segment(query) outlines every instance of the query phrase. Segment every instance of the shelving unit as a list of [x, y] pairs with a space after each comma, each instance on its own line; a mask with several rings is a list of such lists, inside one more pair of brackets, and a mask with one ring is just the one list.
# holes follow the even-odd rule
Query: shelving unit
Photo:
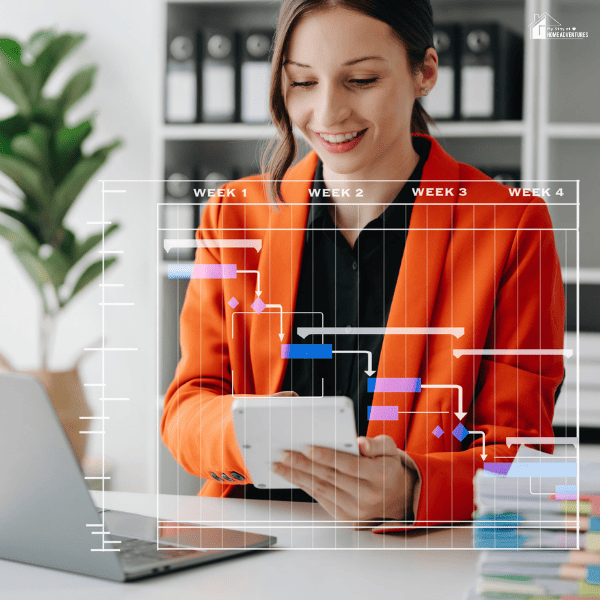
[[[524, 92], [522, 121], [460, 122], [442, 122], [430, 130], [447, 152], [460, 161], [477, 166], [519, 168], [524, 187], [550, 179], [581, 179], [581, 212], [587, 216], [581, 220], [580, 283], [596, 294], [600, 287], [600, 237], [596, 235], [594, 223], [600, 223], [600, 205], [595, 190], [600, 189], [600, 171], [597, 158], [600, 154], [600, 115], [596, 100], [600, 95], [600, 82], [593, 74], [600, 43], [600, 2], [580, 0], [432, 0], [436, 23], [498, 21], [524, 35]], [[156, 125], [154, 178], [164, 180], [165, 162], [187, 154], [235, 157], [245, 161], [257, 158], [257, 147], [276, 133], [273, 125], [223, 124], [204, 124], [174, 125], [161, 122]], [[208, 25], [219, 21], [219, 15], [226, 15], [227, 24], [233, 28], [275, 26], [279, 4], [254, 0], [182, 0], [162, 3], [158, 39], [165, 45], [167, 25], [175, 13], [180, 22], [199, 10]], [[565, 40], [531, 40], [528, 27], [535, 15], [547, 12], [560, 21], [590, 29], [590, 39], [572, 43], [589, 44], [585, 51], [569, 52]], [[176, 463], [154, 434], [150, 473], [156, 473], [156, 455], [159, 459], [161, 493], [197, 493], [200, 481], [186, 473]], [[172, 375], [178, 348], [178, 323], [164, 321], [159, 335], [163, 345], [162, 356], [171, 356], [162, 375], [157, 406], [159, 420], [166, 383]], [[159, 260], [157, 277], [160, 304], [164, 306], [166, 318], [173, 319], [185, 291], [185, 281], [167, 281], [166, 268]], [[570, 253], [563, 270], [568, 293], [574, 297], [576, 254]], [[600, 411], [592, 404], [581, 413], [593, 415], [600, 426]], [[561, 211], [553, 211], [556, 228], [561, 224]], [[157, 204], [164, 201], [157, 186]], [[586, 343], [593, 349], [595, 341], [592, 336]], [[166, 67], [165, 62], [159, 66], [164, 75]], [[168, 300], [175, 304], [175, 308], [167, 306]], [[157, 92], [163, 96], [163, 86]]]

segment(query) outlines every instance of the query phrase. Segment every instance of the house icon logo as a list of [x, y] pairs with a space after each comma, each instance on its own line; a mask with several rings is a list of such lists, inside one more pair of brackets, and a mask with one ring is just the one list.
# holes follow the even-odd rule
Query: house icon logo
[[533, 22], [529, 26], [531, 39], [548, 39], [548, 29], [554, 27], [561, 27], [561, 24], [547, 13], [540, 14], [535, 14]]

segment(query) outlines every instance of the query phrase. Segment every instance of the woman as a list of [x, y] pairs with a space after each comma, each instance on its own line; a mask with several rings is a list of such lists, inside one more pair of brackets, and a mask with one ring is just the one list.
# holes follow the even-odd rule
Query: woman
[[[236, 248], [198, 248], [196, 263], [237, 265], [236, 279], [191, 279], [181, 317], [181, 361], [165, 399], [162, 433], [164, 442], [187, 471], [207, 479], [200, 495], [318, 501], [334, 518], [356, 522], [396, 519], [419, 525], [469, 519], [473, 509], [473, 475], [484, 463], [511, 459], [516, 449], [506, 447], [506, 436], [551, 436], [555, 392], [563, 376], [562, 356], [460, 355], [460, 349], [561, 349], [564, 329], [564, 295], [550, 218], [544, 202], [532, 196], [530, 203], [515, 203], [507, 189], [470, 166], [454, 161], [427, 132], [429, 118], [415, 99], [430, 92], [437, 79], [437, 56], [432, 44], [432, 15], [429, 1], [284, 0], [274, 46], [270, 112], [280, 134], [266, 151], [263, 168], [268, 184], [258, 176], [230, 183], [205, 207], [197, 239], [249, 238], [262, 240], [261, 252]], [[299, 490], [259, 490], [253, 486], [235, 439], [231, 414], [232, 390], [237, 394], [346, 395], [354, 400], [361, 457], [321, 448], [304, 454], [288, 452], [272, 469], [299, 486]], [[281, 343], [309, 343], [296, 335], [298, 325], [351, 328], [322, 338], [336, 350], [334, 361], [282, 359]], [[377, 378], [421, 378], [421, 391], [372, 391], [363, 361], [369, 351]], [[314, 151], [291, 168], [296, 149], [292, 125], [300, 130]], [[367, 407], [394, 406], [398, 420], [367, 419]], [[352, 334], [353, 327], [388, 328], [386, 333]]]

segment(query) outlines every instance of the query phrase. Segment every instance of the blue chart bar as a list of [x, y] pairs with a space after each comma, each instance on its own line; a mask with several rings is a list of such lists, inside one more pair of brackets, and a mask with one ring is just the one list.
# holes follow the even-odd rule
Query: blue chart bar
[[540, 463], [513, 462], [510, 467], [506, 475], [496, 473], [490, 470], [486, 469], [486, 464], [484, 463], [485, 476], [492, 477], [577, 477], [577, 463], [550, 462]]
[[332, 344], [281, 344], [281, 358], [298, 359], [332, 359]]

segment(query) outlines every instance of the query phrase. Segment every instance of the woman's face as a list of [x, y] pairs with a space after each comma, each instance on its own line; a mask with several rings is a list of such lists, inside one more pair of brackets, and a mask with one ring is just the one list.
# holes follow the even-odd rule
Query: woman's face
[[[420, 95], [416, 80], [410, 70], [404, 45], [393, 37], [391, 28], [383, 22], [358, 12], [338, 7], [322, 12], [309, 14], [301, 18], [292, 32], [284, 62], [282, 82], [284, 99], [292, 123], [298, 127], [329, 169], [338, 174], [373, 174], [375, 165], [391, 164], [391, 160], [410, 149], [410, 121], [415, 97]], [[353, 138], [342, 143], [331, 135]]]

